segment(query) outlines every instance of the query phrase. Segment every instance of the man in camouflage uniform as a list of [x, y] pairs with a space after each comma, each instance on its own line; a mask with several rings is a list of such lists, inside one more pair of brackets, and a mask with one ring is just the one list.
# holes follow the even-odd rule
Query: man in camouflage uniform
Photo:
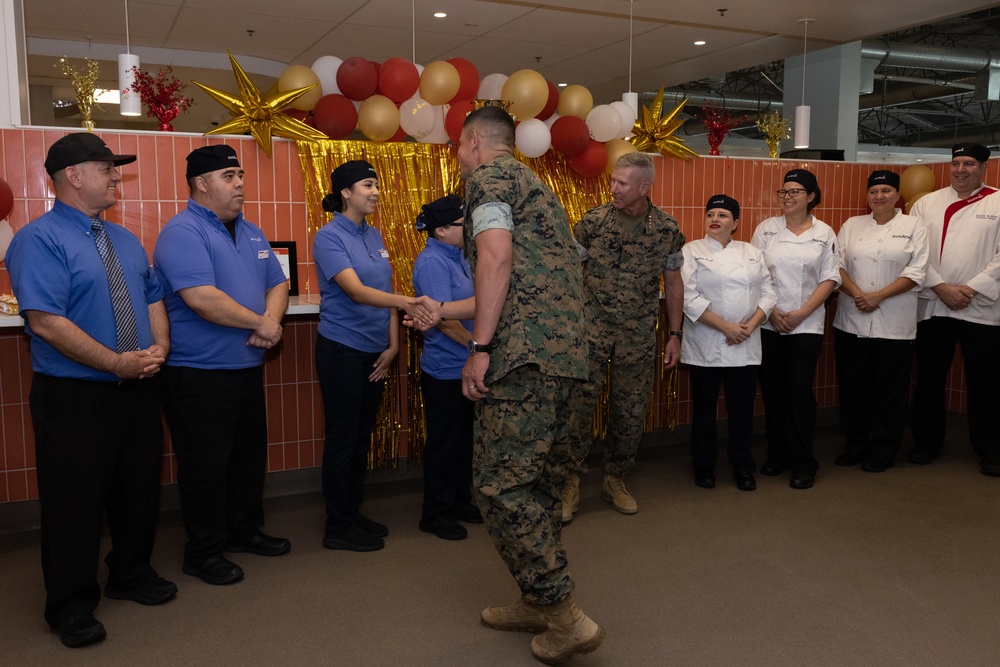
[[573, 230], [584, 265], [584, 312], [589, 344], [588, 379], [573, 389], [571, 400], [573, 412], [569, 427], [571, 470], [562, 491], [562, 521], [570, 521], [579, 507], [580, 475], [586, 472], [586, 461], [592, 441], [592, 417], [606, 377], [607, 362], [610, 358], [609, 418], [603, 465], [605, 474], [601, 497], [624, 515], [638, 512], [637, 504], [625, 487], [624, 478], [634, 467], [654, 379], [655, 329], [658, 314], [660, 275], [664, 276], [668, 331], [664, 362], [667, 369], [676, 366], [680, 356], [680, 332], [683, 314], [683, 284], [680, 274], [684, 239], [675, 220], [652, 204], [648, 197], [655, 173], [651, 157], [642, 153], [629, 153], [618, 158], [611, 176], [612, 202], [587, 211]]
[[552, 663], [598, 648], [605, 631], [580, 611], [570, 596], [575, 584], [569, 575], [566, 554], [560, 540], [559, 493], [568, 465], [566, 430], [571, 389], [586, 376], [586, 345], [581, 314], [582, 275], [566, 215], [558, 199], [529, 168], [513, 158], [514, 126], [510, 116], [497, 107], [486, 107], [470, 114], [464, 124], [458, 156], [466, 186], [465, 245], [474, 277], [475, 317], [469, 359], [463, 371], [463, 391], [468, 398], [477, 401], [474, 449], [474, 479], [487, 530], [523, 594], [513, 605], [485, 609], [480, 620], [489, 628], [540, 632], [532, 641], [532, 652], [540, 661]]

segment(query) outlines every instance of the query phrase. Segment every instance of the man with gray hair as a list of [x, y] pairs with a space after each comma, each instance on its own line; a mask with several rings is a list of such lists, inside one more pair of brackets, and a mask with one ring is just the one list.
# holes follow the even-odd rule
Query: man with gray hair
[[573, 228], [584, 268], [584, 314], [589, 344], [588, 379], [574, 388], [570, 403], [573, 407], [570, 428], [571, 470], [562, 491], [562, 521], [570, 521], [579, 507], [580, 476], [586, 472], [586, 462], [593, 439], [591, 424], [596, 405], [604, 384], [610, 360], [609, 417], [603, 464], [605, 474], [600, 496], [622, 514], [636, 514], [638, 504], [625, 488], [624, 479], [634, 466], [653, 385], [657, 317], [661, 273], [664, 278], [668, 329], [664, 360], [665, 368], [674, 368], [679, 361], [683, 303], [683, 284], [680, 274], [684, 236], [680, 233], [676, 220], [656, 207], [648, 197], [656, 171], [649, 155], [633, 151], [618, 158], [611, 176], [612, 201], [588, 211]]

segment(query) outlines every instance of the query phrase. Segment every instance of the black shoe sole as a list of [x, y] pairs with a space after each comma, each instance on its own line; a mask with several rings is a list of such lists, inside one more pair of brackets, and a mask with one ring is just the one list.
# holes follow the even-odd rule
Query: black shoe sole
[[265, 557], [274, 557], [283, 555], [289, 552], [291, 548], [290, 544], [278, 549], [261, 549], [250, 546], [242, 545], [231, 545], [227, 544], [224, 548], [224, 551], [230, 553], [249, 553]]
[[70, 637], [60, 632], [59, 637], [64, 646], [71, 648], [78, 648], [92, 644], [102, 640], [106, 637], [106, 629], [102, 626], [97, 630], [85, 636], [79, 637]]
[[370, 552], [380, 550], [385, 546], [384, 541], [379, 544], [367, 545], [359, 544], [336, 538], [326, 537], [322, 543], [325, 548], [329, 549], [346, 550], [358, 552]]

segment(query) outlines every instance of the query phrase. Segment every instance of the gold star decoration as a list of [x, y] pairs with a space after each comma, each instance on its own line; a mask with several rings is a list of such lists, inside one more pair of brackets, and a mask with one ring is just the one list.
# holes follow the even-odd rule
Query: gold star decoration
[[650, 107], [643, 106], [641, 119], [636, 121], [632, 130], [633, 136], [628, 139], [639, 152], [648, 152], [653, 148], [665, 156], [669, 155], [686, 159], [698, 154], [685, 145], [683, 139], [677, 137], [672, 134], [683, 125], [684, 119], [675, 119], [687, 102], [687, 97], [665, 116], [661, 116], [663, 99], [663, 88], [661, 87]]
[[231, 53], [227, 51], [239, 88], [239, 96], [211, 88], [195, 81], [192, 82], [203, 90], [226, 108], [233, 115], [233, 119], [204, 134], [251, 134], [269, 158], [272, 148], [272, 135], [308, 141], [327, 139], [326, 135], [302, 122], [282, 113], [282, 109], [314, 87], [316, 84], [279, 93], [276, 82], [263, 96]]

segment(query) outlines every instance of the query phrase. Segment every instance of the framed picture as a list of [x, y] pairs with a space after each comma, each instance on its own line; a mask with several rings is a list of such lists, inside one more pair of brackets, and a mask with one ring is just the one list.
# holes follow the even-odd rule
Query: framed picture
[[298, 296], [297, 259], [296, 242], [291, 241], [289, 242], [270, 242], [271, 248], [281, 265], [286, 277], [289, 281], [289, 296]]

